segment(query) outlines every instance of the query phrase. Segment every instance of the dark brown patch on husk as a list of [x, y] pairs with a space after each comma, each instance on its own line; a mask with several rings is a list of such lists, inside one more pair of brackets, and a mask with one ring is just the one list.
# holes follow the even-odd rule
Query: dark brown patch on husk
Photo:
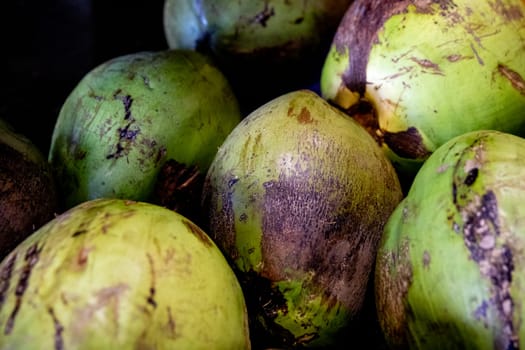
[[156, 291], [156, 276], [153, 258], [148, 252], [147, 257], [147, 259], [149, 264], [150, 270], [150, 277], [151, 281], [150, 282], [149, 293], [146, 299], [148, 305], [152, 306], [153, 308], [157, 308], [157, 303], [155, 299]]
[[176, 331], [176, 325], [175, 320], [173, 316], [172, 311], [170, 306], [166, 306], [167, 316], [167, 320], [166, 327], [167, 333], [170, 335], [168, 337], [172, 339], [176, 338], [177, 334]]
[[508, 21], [520, 20], [523, 19], [524, 15], [522, 11], [522, 7], [514, 3], [510, 3], [505, 1], [500, 0], [496, 0], [488, 3], [495, 12], [504, 18]]
[[118, 134], [118, 141], [114, 148], [114, 151], [106, 156], [106, 159], [117, 159], [127, 155], [129, 151], [134, 143], [138, 134], [140, 134], [140, 128], [133, 126], [136, 121], [134, 118], [131, 118], [124, 127], [116, 129], [116, 131]]
[[462, 182], [466, 185], [469, 186], [473, 185], [476, 180], [478, 176], [479, 170], [478, 168], [474, 168], [470, 169], [466, 176], [464, 181]]
[[57, 196], [54, 179], [47, 162], [37, 163], [25, 157], [21, 153], [5, 144], [0, 144], [0, 259], [5, 256], [30, 234], [54, 217], [57, 206]]
[[281, 347], [285, 344], [289, 346], [295, 343], [295, 338], [292, 333], [272, 321], [277, 317], [279, 312], [286, 314], [287, 310], [286, 300], [278, 288], [274, 286], [272, 282], [254, 271], [250, 271], [237, 274], [244, 293], [249, 317], [250, 337], [253, 345], [257, 345], [257, 349], [264, 349], [276, 347]]
[[378, 311], [379, 320], [386, 339], [391, 347], [396, 348], [406, 348], [408, 341], [408, 322], [409, 312], [406, 297], [407, 299], [408, 290], [412, 282], [412, 267], [410, 262], [409, 247], [409, 241], [406, 239], [399, 243], [397, 249], [391, 251], [387, 250], [378, 252], [377, 261], [378, 270], [376, 271], [375, 282], [376, 289], [375, 293], [376, 299], [376, 307]]
[[334, 43], [338, 52], [344, 52], [347, 47], [350, 51], [349, 64], [348, 70], [344, 73], [343, 80], [346, 86], [351, 90], [363, 95], [366, 87], [366, 68], [370, 51], [373, 43], [377, 37], [377, 33], [386, 21], [392, 16], [405, 10], [411, 1], [407, 0], [397, 1], [391, 1], [377, 0], [365, 1], [357, 0], [352, 3], [346, 12], [339, 26], [334, 39]]
[[118, 99], [122, 101], [124, 108], [124, 119], [127, 120], [131, 118], [131, 108], [133, 101], [132, 97], [128, 94], [126, 95], [122, 95], [122, 90], [118, 89], [114, 94], [113, 97], [114, 99]]
[[[263, 262], [261, 275], [271, 281], [294, 280], [306, 273], [311, 277], [311, 281], [303, 282], [305, 293], [322, 297], [324, 306], [328, 308], [340, 307], [350, 312], [350, 317], [356, 317], [361, 310], [383, 223], [379, 216], [375, 222], [367, 222], [361, 218], [374, 214], [362, 211], [367, 209], [353, 206], [351, 201], [356, 198], [351, 193], [354, 189], [321, 172], [312, 171], [311, 173], [295, 176], [280, 176], [278, 180], [264, 183], [265, 190], [262, 228], [264, 235], [261, 244]], [[315, 335], [306, 339], [296, 339], [287, 345], [297, 344], [302, 341], [306, 344], [315, 339]], [[278, 335], [281, 329], [273, 329], [274, 324], [268, 324], [269, 332]], [[266, 309], [267, 314], [272, 312]], [[269, 307], [274, 304], [268, 303]]]
[[495, 340], [495, 348], [514, 349], [519, 349], [519, 339], [518, 330], [513, 321], [514, 302], [510, 293], [510, 288], [514, 267], [512, 247], [507, 243], [497, 243], [501, 235], [497, 201], [494, 191], [489, 190], [481, 196], [474, 198], [463, 206], [458, 206], [458, 210], [461, 214], [463, 221], [462, 231], [465, 245], [470, 253], [470, 258], [479, 265], [481, 275], [489, 280], [491, 284], [491, 298], [486, 303], [487, 307], [495, 308], [502, 324], [501, 330]]
[[273, 7], [269, 6], [269, 2], [265, 1], [264, 4], [264, 8], [254, 16], [251, 18], [249, 22], [253, 23], [257, 23], [261, 25], [262, 27], [266, 27], [268, 21], [271, 17], [275, 16], [275, 11]]
[[379, 145], [382, 145], [384, 141], [381, 134], [377, 131], [380, 129], [378, 119], [373, 107], [371, 104], [363, 100], [358, 103], [353, 105], [348, 109], [344, 111], [349, 115], [361, 125], [374, 139]]
[[15, 251], [8, 256], [3, 262], [2, 268], [0, 271], [0, 310], [1, 310], [7, 297], [7, 293], [9, 289], [11, 282], [11, 278], [13, 275], [14, 266], [17, 258], [17, 252]]
[[[208, 232], [212, 240], [217, 242], [219, 247], [223, 251], [230, 261], [234, 261], [238, 255], [235, 243], [235, 214], [233, 210], [232, 198], [234, 187], [238, 180], [238, 178], [230, 174], [224, 176], [222, 183], [216, 184], [208, 177], [204, 180], [203, 193], [201, 205], [206, 215], [203, 221], [203, 229]], [[213, 174], [215, 170], [211, 169], [207, 174]]]
[[198, 224], [203, 220], [201, 214], [200, 201], [205, 175], [201, 172], [197, 166], [190, 166], [180, 163], [172, 158], [164, 163], [158, 174], [151, 200], [154, 203], [165, 207], [179, 213]]
[[525, 96], [525, 81], [523, 77], [517, 72], [504, 65], [500, 64], [498, 66], [498, 72], [506, 79], [510, 82], [514, 89], [515, 89], [521, 94]]
[[297, 117], [298, 122], [302, 124], [308, 124], [313, 122], [313, 120], [309, 111], [306, 107], [303, 107]]
[[71, 235], [71, 237], [75, 237], [83, 235], [89, 232], [88, 230], [84, 229], [80, 229], [76, 231]]
[[415, 127], [409, 127], [406, 131], [396, 132], [384, 132], [383, 136], [383, 140], [393, 152], [397, 154], [398, 156], [410, 159], [426, 159], [431, 153], [425, 146], [421, 136]]
[[131, 108], [133, 102], [133, 98], [129, 95], [123, 95], [121, 89], [115, 91], [113, 95], [114, 99], [122, 101], [124, 109], [124, 119], [126, 123], [123, 128], [117, 128], [118, 137], [118, 141], [112, 153], [106, 155], [106, 159], [117, 159], [124, 156], [128, 154], [130, 149], [137, 137], [141, 132], [140, 128], [134, 125], [136, 121], [132, 115]]
[[83, 269], [86, 268], [88, 261], [89, 253], [90, 249], [84, 246], [79, 249], [75, 263], [76, 263], [74, 267], [73, 268]]
[[38, 261], [39, 259], [40, 253], [43, 247], [38, 247], [38, 243], [35, 243], [27, 248], [24, 258], [25, 263], [20, 273], [18, 281], [15, 290], [15, 299], [16, 297], [15, 305], [6, 322], [4, 330], [4, 334], [6, 335], [10, 334], [14, 326], [16, 318], [21, 307], [24, 294], [28, 287], [31, 274], [32, 270]]
[[[337, 260], [344, 261], [350, 266], [354, 266], [356, 255], [361, 242], [356, 242], [353, 247], [336, 251], [338, 241], [345, 242], [349, 239], [347, 235], [353, 231], [351, 221], [357, 222], [359, 215], [340, 209], [340, 205], [348, 207], [349, 203], [339, 203], [335, 200], [330, 200], [330, 192], [339, 192], [343, 198], [347, 196], [345, 187], [334, 179], [326, 185], [326, 193], [315, 191], [304, 179], [288, 178], [283, 176], [277, 181], [271, 181], [264, 184], [265, 190], [263, 226], [263, 231], [265, 235], [262, 248], [265, 259], [265, 272], [273, 281], [285, 280], [283, 266], [300, 271], [309, 271], [324, 272], [338, 280], [342, 278], [340, 266], [334, 265], [327, 255], [337, 253]], [[364, 238], [360, 234], [356, 233], [356, 239]], [[331, 286], [325, 285], [328, 290]], [[351, 276], [354, 271], [349, 272]]]
[[482, 163], [476, 166], [466, 165], [468, 161], [472, 159], [482, 162], [483, 157], [483, 137], [465, 149], [460, 161], [456, 164], [452, 187], [453, 203], [461, 218], [461, 224], [454, 223], [457, 228], [457, 232], [462, 234], [464, 243], [470, 254], [470, 259], [478, 265], [481, 276], [487, 279], [490, 283], [490, 298], [482, 301], [475, 316], [480, 322], [486, 317], [487, 309], [494, 309], [499, 318], [500, 324], [493, 326], [500, 330], [494, 340], [494, 347], [504, 349], [519, 349], [519, 326], [514, 323], [513, 316], [515, 303], [510, 293], [512, 274], [514, 270], [513, 243], [502, 232], [496, 193], [491, 189], [486, 189], [480, 193], [472, 188], [475, 182], [482, 176]]

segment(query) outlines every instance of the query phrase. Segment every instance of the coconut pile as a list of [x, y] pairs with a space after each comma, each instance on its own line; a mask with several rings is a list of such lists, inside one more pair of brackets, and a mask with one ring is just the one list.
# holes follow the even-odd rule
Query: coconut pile
[[525, 6], [524, 0], [479, 1], [356, 0], [235, 2], [165, 0], [162, 21], [166, 43], [165, 50], [129, 52], [92, 67], [70, 92], [57, 113], [49, 149], [43, 151], [5, 121], [0, 121], [0, 212], [0, 349], [115, 349], [345, 349], [353, 343], [376, 349], [519, 349], [524, 332], [525, 209], [520, 204], [525, 195]]

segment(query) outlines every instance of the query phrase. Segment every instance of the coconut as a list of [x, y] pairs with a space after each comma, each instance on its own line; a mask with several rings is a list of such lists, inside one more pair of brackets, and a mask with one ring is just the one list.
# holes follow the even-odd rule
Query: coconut
[[44, 349], [251, 349], [245, 302], [238, 280], [221, 252], [205, 232], [187, 218], [166, 208], [147, 203], [115, 199], [98, 199], [81, 203], [55, 218], [23, 241], [0, 264], [0, 349], [28, 349], [37, 347]]
[[207, 174], [203, 194], [203, 207], [209, 223], [209, 233], [235, 267], [247, 298], [253, 338], [260, 346], [277, 347], [304, 346], [315, 347], [331, 347], [337, 343], [360, 313], [384, 223], [402, 197], [399, 181], [391, 164], [373, 139], [357, 122], [333, 107], [312, 91], [300, 90], [283, 95], [256, 109], [236, 127], [221, 146]]
[[64, 210], [87, 200], [98, 198], [121, 198], [151, 202], [171, 207], [190, 217], [194, 207], [185, 205], [193, 198], [199, 198], [203, 178], [220, 144], [241, 118], [238, 102], [222, 72], [205, 56], [194, 51], [178, 50], [167, 50], [152, 52], [138, 52], [114, 58], [94, 68], [79, 82], [64, 102], [54, 127], [48, 159], [54, 167]]
[[525, 210], [521, 204], [525, 193], [525, 139], [506, 133], [491, 130], [470, 132], [449, 140], [432, 154], [418, 172], [407, 196], [398, 206], [387, 223], [378, 253], [375, 274], [375, 292], [379, 323], [391, 348], [444, 349], [518, 349], [525, 336], [524, 312], [525, 226]]
[[340, 24], [323, 67], [321, 79], [321, 95], [344, 110], [351, 110], [359, 103], [369, 103], [374, 109], [365, 120], [371, 127], [371, 132], [400, 171], [412, 177], [428, 156], [440, 146], [451, 138], [473, 130], [494, 129], [525, 137], [525, 119], [518, 117], [525, 108], [525, 51], [522, 46], [525, 39], [525, 4], [522, 0], [480, 1], [461, 0], [451, 1], [435, 0], [429, 1], [355, 0], [349, 8]]

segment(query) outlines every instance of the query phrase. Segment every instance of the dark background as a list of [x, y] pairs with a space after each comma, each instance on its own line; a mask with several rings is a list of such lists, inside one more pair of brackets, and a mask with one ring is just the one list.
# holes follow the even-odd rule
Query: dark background
[[61, 106], [67, 96], [84, 75], [97, 65], [111, 58], [124, 54], [145, 50], [159, 50], [167, 48], [163, 30], [162, 18], [163, 0], [50, 0], [46, 1], [30, 0], [5, 1], [3, 7], [2, 24], [0, 41], [3, 72], [0, 87], [0, 117], [8, 121], [18, 132], [23, 134], [36, 144], [47, 158], [53, 128]]

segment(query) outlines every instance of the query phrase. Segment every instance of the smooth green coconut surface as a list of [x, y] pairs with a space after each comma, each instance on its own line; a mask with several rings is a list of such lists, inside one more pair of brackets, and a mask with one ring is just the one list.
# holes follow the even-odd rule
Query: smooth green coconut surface
[[406, 197], [396, 209], [387, 223], [378, 254], [375, 274], [376, 288], [376, 302], [379, 319], [388, 341], [394, 346], [425, 349], [438, 348], [465, 349], [517, 349], [525, 331], [523, 324], [523, 278], [525, 238], [525, 212], [521, 204], [525, 193], [525, 140], [516, 136], [496, 131], [474, 131], [454, 138], [436, 150], [423, 165]]

